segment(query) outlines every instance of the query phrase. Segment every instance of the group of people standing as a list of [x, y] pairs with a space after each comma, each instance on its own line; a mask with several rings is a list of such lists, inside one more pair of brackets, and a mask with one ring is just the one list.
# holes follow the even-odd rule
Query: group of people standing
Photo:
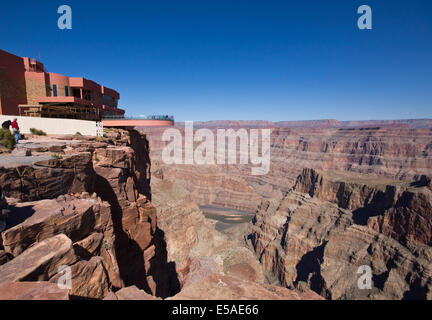
[[17, 120], [17, 118], [14, 118], [13, 121], [8, 120], [2, 123], [2, 128], [8, 130], [10, 130], [11, 127], [15, 138], [15, 142], [18, 143], [20, 136], [20, 129]]

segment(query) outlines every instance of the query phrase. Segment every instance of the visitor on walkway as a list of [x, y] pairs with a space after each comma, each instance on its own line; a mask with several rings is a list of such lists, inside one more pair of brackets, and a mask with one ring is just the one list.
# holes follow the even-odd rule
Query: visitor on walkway
[[12, 129], [15, 136], [15, 142], [18, 143], [20, 136], [20, 130], [17, 122], [17, 118], [14, 118], [13, 122], [11, 124]]

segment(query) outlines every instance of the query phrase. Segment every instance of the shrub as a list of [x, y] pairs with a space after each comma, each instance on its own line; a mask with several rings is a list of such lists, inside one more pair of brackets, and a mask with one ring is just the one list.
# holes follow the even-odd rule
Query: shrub
[[75, 135], [77, 136], [81, 136], [83, 135], [79, 132], [76, 132]]
[[14, 148], [15, 144], [15, 139], [13, 135], [10, 131], [11, 130], [4, 129], [0, 129], [0, 145], [1, 145], [10, 150], [11, 150]]
[[105, 138], [100, 136], [97, 136], [93, 139], [97, 142], [104, 142], [107, 140]]
[[30, 128], [30, 132], [33, 134], [41, 136], [45, 136], [47, 135], [44, 131], [34, 128]]
[[60, 154], [56, 153], [51, 155], [54, 159], [58, 160], [62, 160], [62, 156]]

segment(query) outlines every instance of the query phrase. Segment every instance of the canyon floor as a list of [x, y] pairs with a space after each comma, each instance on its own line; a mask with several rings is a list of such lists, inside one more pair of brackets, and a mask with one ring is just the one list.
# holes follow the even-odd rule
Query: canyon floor
[[[0, 185], [2, 197], [0, 203], [0, 299], [104, 299], [108, 300], [189, 299], [432, 299], [432, 190], [430, 176], [432, 172], [432, 133], [431, 129], [397, 128], [344, 129], [338, 128], [273, 128], [271, 138], [271, 169], [267, 175], [253, 176], [248, 165], [165, 165], [160, 155], [166, 144], [161, 138], [164, 128], [133, 130], [107, 129], [103, 138], [76, 136], [27, 136], [11, 154], [0, 154]], [[371, 271], [371, 289], [359, 289], [359, 268], [365, 266]], [[72, 279], [70, 287], [58, 286], [69, 270]]]

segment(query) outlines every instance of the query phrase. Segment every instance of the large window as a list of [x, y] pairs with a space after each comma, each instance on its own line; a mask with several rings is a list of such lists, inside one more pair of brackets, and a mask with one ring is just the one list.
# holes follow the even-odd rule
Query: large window
[[103, 97], [103, 104], [107, 105], [112, 106], [112, 105], [113, 100], [112, 97], [104, 94]]
[[52, 91], [53, 97], [57, 97], [58, 95], [57, 89], [57, 85], [55, 84], [52, 85], [53, 93]]
[[85, 100], [92, 101], [92, 93], [93, 92], [86, 90], [83, 91], [83, 96]]

